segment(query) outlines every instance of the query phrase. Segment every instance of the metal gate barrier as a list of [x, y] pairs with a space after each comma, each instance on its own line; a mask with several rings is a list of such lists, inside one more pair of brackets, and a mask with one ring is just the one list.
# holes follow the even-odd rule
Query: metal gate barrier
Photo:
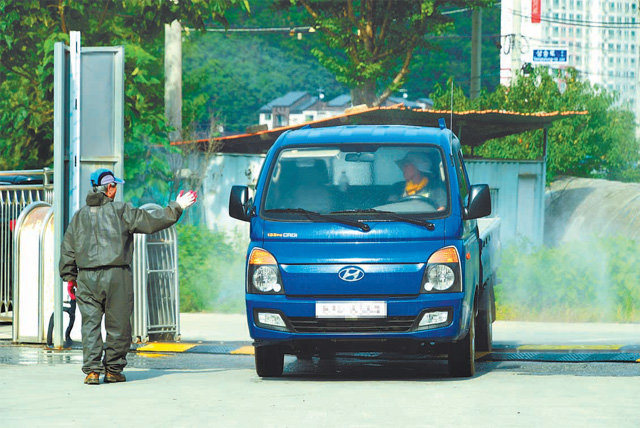
[[35, 202], [24, 208], [16, 223], [14, 240], [13, 279], [14, 283], [13, 334], [13, 342], [28, 342], [43, 343], [46, 338], [46, 326], [49, 318], [49, 314], [53, 312], [54, 277], [55, 273], [53, 250], [53, 210], [50, 204], [43, 202]]
[[[177, 255], [177, 234], [174, 226], [150, 235], [142, 234], [134, 234], [133, 270], [134, 278], [134, 311], [132, 319], [132, 330], [133, 340], [139, 342], [146, 342], [150, 340], [180, 340], [179, 311], [179, 285]], [[152, 204], [146, 204], [140, 208], [148, 210], [163, 209], [160, 205]]]
[[9, 171], [0, 171], [0, 321], [5, 322], [13, 320], [14, 303], [13, 298], [13, 236], [17, 221], [22, 211], [29, 205], [38, 201], [44, 201], [51, 205], [53, 197], [52, 170], [46, 168], [41, 170]]

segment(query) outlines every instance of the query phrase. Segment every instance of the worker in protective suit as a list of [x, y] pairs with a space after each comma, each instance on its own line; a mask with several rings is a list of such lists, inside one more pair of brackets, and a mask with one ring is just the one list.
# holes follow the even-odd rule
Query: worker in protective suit
[[[128, 203], [114, 202], [118, 184], [125, 182], [115, 177], [111, 170], [100, 169], [91, 174], [92, 189], [86, 197], [86, 204], [73, 217], [63, 238], [59, 268], [61, 278], [69, 282], [70, 291], [74, 288], [80, 312], [82, 316], [83, 372], [87, 374], [85, 384], [100, 384], [99, 375], [104, 372], [104, 383], [126, 381], [122, 372], [127, 363], [126, 356], [131, 344], [131, 327], [130, 320], [133, 309], [133, 280], [131, 268], [134, 232], [150, 234], [171, 226], [178, 221], [183, 211], [195, 202], [197, 195], [191, 191], [181, 194], [163, 210], [149, 211], [136, 208]], [[101, 326], [103, 315], [105, 320], [106, 334], [104, 353]]]

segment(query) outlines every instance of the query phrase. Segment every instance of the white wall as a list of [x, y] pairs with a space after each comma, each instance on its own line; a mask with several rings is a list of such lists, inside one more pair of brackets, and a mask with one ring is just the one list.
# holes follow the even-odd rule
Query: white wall
[[218, 154], [211, 159], [207, 172], [207, 176], [203, 184], [204, 195], [203, 200], [205, 211], [205, 220], [207, 227], [211, 230], [223, 232], [230, 238], [242, 234], [248, 238], [249, 224], [232, 218], [228, 214], [228, 204], [231, 187], [235, 185], [255, 186], [265, 155], [257, 155]]

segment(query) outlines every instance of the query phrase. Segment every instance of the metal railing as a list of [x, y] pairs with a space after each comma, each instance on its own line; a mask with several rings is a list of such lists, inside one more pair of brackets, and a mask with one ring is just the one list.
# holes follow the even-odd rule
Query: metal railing
[[45, 168], [40, 170], [0, 171], [0, 321], [13, 321], [13, 298], [12, 294], [13, 272], [13, 232], [18, 218], [24, 208], [34, 202], [43, 201], [52, 204], [53, 198], [52, 169]]

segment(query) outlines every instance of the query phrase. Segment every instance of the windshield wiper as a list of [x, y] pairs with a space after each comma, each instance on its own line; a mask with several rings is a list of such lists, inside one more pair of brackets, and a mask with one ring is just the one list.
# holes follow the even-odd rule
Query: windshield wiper
[[313, 216], [334, 222], [356, 227], [366, 232], [370, 231], [370, 227], [368, 224], [360, 222], [331, 216], [308, 210], [301, 208], [285, 208], [281, 209], [271, 209], [265, 210], [265, 213], [296, 213], [304, 215], [311, 220]]
[[388, 216], [396, 220], [426, 227], [428, 230], [432, 231], [435, 229], [435, 225], [430, 222], [403, 216], [391, 211], [387, 211], [370, 208], [371, 209], [357, 209], [337, 211], [332, 212], [332, 214], [351, 214], [355, 213], [358, 214], [362, 213], [383, 214]]

